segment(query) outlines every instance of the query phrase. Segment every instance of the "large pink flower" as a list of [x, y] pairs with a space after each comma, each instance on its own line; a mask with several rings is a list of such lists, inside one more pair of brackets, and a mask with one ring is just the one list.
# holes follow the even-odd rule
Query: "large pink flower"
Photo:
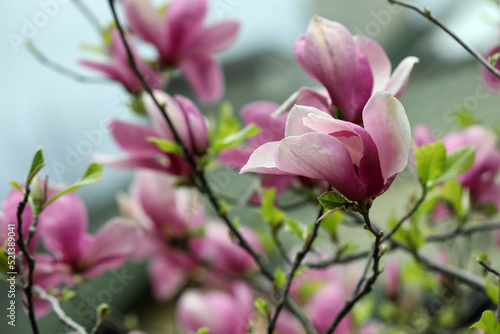
[[[125, 88], [132, 94], [137, 94], [143, 91], [143, 86], [141, 81], [134, 72], [130, 65], [125, 48], [117, 28], [110, 29], [110, 44], [107, 48], [109, 59], [107, 62], [100, 62], [85, 60], [81, 60], [80, 64], [100, 72], [104, 74], [112, 80], [122, 83]], [[164, 83], [160, 73], [156, 72], [143, 62], [139, 57], [132, 43], [128, 39], [128, 43], [134, 56], [134, 59], [138, 66], [142, 74], [152, 89], [160, 89]]]
[[[419, 60], [414, 57], [408, 57], [402, 61], [391, 76], [391, 64], [383, 49], [374, 41], [368, 38], [360, 36], [352, 36], [346, 28], [339, 23], [315, 16], [310, 23], [305, 36], [301, 36], [295, 45], [294, 51], [296, 59], [301, 66], [311, 77], [324, 85], [331, 99], [331, 103], [341, 111], [347, 121], [362, 124], [362, 112], [369, 98], [377, 91], [388, 91], [398, 97], [403, 93], [413, 66]], [[307, 93], [309, 101], [315, 95], [315, 102], [331, 109], [326, 102], [324, 96], [313, 91]]]
[[130, 28], [133, 32], [144, 40], [154, 45], [159, 53], [159, 62], [167, 66], [180, 67], [185, 77], [194, 90], [201, 101], [206, 102], [213, 102], [220, 98], [224, 89], [224, 81], [222, 71], [219, 64], [213, 59], [212, 55], [225, 49], [232, 43], [239, 29], [239, 23], [232, 21], [226, 21], [207, 27], [202, 24], [207, 12], [207, 0], [174, 0], [169, 3], [163, 17], [158, 16], [158, 11], [154, 8], [149, 0], [123, 0]]
[[[134, 168], [145, 168], [164, 171], [173, 175], [186, 175], [191, 173], [192, 169], [188, 162], [175, 153], [166, 153], [159, 149], [157, 144], [152, 142], [147, 138], [154, 137], [175, 142], [174, 137], [164, 118], [150, 96], [144, 95], [144, 102], [148, 113], [152, 121], [152, 127], [129, 123], [118, 120], [112, 121], [110, 125], [111, 133], [120, 147], [130, 155], [123, 159], [115, 159], [100, 155], [96, 156], [96, 160], [102, 163], [117, 167]], [[178, 133], [189, 150], [194, 154], [204, 153], [208, 146], [208, 136], [206, 127], [203, 117], [197, 108], [189, 99], [178, 95], [173, 98], [164, 92], [156, 91], [153, 93], [160, 103], [165, 104], [165, 109]]]
[[[496, 176], [500, 169], [500, 155], [498, 151], [497, 140], [495, 134], [484, 126], [474, 125], [462, 131], [458, 131], [445, 136], [442, 140], [448, 153], [452, 152], [457, 149], [469, 146], [475, 148], [475, 157], [471, 168], [461, 175], [457, 176], [456, 180], [465, 188], [469, 189], [472, 203], [477, 205], [484, 204], [493, 204], [500, 208], [500, 183], [495, 181]], [[424, 125], [419, 125], [415, 130], [415, 141], [418, 146], [426, 145], [435, 141], [435, 139], [428, 127]]]
[[411, 139], [410, 128], [405, 112], [399, 101], [388, 92], [377, 92], [367, 103], [362, 114], [364, 128], [355, 124], [337, 119], [313, 107], [295, 106], [288, 116], [284, 140], [266, 143], [254, 151], [247, 164], [241, 169], [241, 173], [251, 172], [282, 175], [298, 175], [326, 181], [347, 198], [353, 201], [380, 195], [390, 186], [396, 175], [407, 165]]

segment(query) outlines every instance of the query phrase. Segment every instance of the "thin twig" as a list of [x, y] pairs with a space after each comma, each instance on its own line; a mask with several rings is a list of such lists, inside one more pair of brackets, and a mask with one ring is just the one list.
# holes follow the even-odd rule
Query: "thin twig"
[[478, 263], [483, 267], [489, 272], [495, 275], [500, 278], [500, 273], [483, 260], [478, 260]]
[[75, 330], [80, 334], [88, 334], [86, 329], [67, 316], [60, 306], [59, 301], [56, 297], [48, 294], [45, 290], [38, 286], [34, 286], [34, 290], [38, 295], [40, 299], [46, 301], [50, 303], [53, 311], [58, 317], [61, 322]]
[[475, 226], [466, 227], [453, 230], [454, 231], [447, 232], [440, 234], [430, 235], [425, 238], [427, 242], [439, 242], [447, 240], [462, 235], [467, 235], [472, 234], [478, 232], [482, 232], [500, 229], [500, 223], [486, 223], [481, 225]]
[[485, 67], [492, 73], [500, 79], [500, 71], [496, 69], [493, 65], [478, 52], [475, 50], [455, 34], [440, 21], [431, 14], [430, 10], [425, 7], [422, 8], [416, 5], [406, 1], [398, 0], [387, 0], [393, 4], [397, 4], [402, 6], [413, 10], [429, 20], [431, 22], [438, 26], [456, 41], [470, 54], [475, 58]]
[[[32, 257], [27, 248], [27, 243], [25, 242], [22, 228], [23, 222], [22, 216], [27, 205], [30, 193], [30, 185], [26, 183], [24, 196], [23, 200], [19, 203], [17, 211], [18, 237], [16, 242], [25, 260], [28, 267], [28, 276], [23, 284], [23, 290], [26, 296], [27, 301], [28, 315], [32, 329], [34, 334], [38, 334], [39, 332], [34, 310], [33, 291], [33, 277], [35, 265], [35, 259]], [[21, 272], [21, 276], [24, 280], [24, 264], [20, 263], [19, 267], [22, 268]]]
[[113, 82], [104, 78], [98, 77], [91, 77], [82, 75], [66, 67], [65, 67], [50, 59], [46, 56], [36, 47], [32, 41], [28, 41], [27, 45], [28, 49], [33, 56], [44, 66], [60, 74], [78, 82], [84, 83], [113, 84]]
[[73, 0], [74, 5], [75, 5], [86, 18], [99, 34], [101, 34], [104, 30], [96, 16], [84, 2], [80, 0]]
[[284, 306], [287, 299], [290, 288], [294, 277], [296, 272], [304, 259], [309, 252], [318, 234], [319, 228], [321, 224], [321, 220], [319, 219], [321, 216], [324, 208], [320, 206], [319, 214], [314, 226], [313, 230], [311, 234], [306, 241], [303, 247], [297, 254], [295, 258], [289, 273], [288, 272], [286, 283], [272, 319], [269, 323], [267, 333], [272, 334], [274, 331], [275, 326], [280, 313]]
[[[125, 34], [118, 17], [114, 5], [114, 0], [108, 0], [113, 16], [122, 40], [124, 44], [131, 68], [141, 81], [145, 90], [152, 99], [155, 105], [160, 111], [168, 126], [176, 142], [181, 147], [184, 157], [193, 169], [193, 171], [201, 183], [200, 191], [205, 194], [218, 215], [224, 222], [237, 240], [239, 245], [249, 253], [256, 262], [262, 274], [270, 281], [274, 282], [274, 276], [272, 272], [264, 261], [260, 254], [258, 254], [241, 234], [222, 208], [217, 198], [208, 183], [203, 170], [199, 170], [195, 159], [181, 138], [177, 130], [174, 126], [170, 118], [166, 112], [164, 105], [160, 104], [148, 83], [139, 69], [126, 39]], [[298, 307], [294, 307], [294, 303], [286, 302], [292, 312], [301, 322], [308, 333], [316, 333], [314, 327], [308, 319]]]
[[[360, 201], [358, 204], [361, 210], [361, 214], [363, 217], [365, 223], [365, 227], [369, 232], [375, 236], [375, 240], [371, 254], [372, 255], [368, 263], [373, 261], [372, 270], [372, 276], [366, 280], [366, 282], [363, 288], [360, 292], [356, 291], [351, 299], [347, 301], [326, 332], [326, 334], [332, 334], [342, 320], [352, 309], [356, 303], [366, 295], [372, 291], [374, 285], [382, 271], [380, 269], [380, 260], [382, 256], [381, 249], [381, 244], [384, 233], [377, 228], [371, 223], [369, 215], [369, 209], [366, 203]], [[360, 279], [359, 286], [365, 279], [365, 274], [363, 274]]]
[[310, 268], [326, 268], [332, 265], [336, 264], [340, 264], [352, 262], [363, 258], [366, 258], [370, 252], [368, 251], [361, 251], [359, 252], [342, 256], [337, 255], [331, 259], [325, 260], [326, 261], [312, 262], [304, 263], [304, 265]]

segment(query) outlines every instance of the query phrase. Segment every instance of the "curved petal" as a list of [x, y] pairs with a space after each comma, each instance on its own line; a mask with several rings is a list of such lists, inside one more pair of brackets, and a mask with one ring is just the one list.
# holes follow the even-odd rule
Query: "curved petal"
[[270, 142], [261, 146], [254, 151], [250, 157], [248, 161], [241, 169], [240, 174], [251, 172], [256, 173], [269, 174], [286, 175], [290, 174], [277, 168], [275, 160], [275, 154], [281, 142]]
[[125, 11], [130, 29], [136, 34], [144, 40], [153, 44], [159, 49], [161, 49], [165, 39], [164, 28], [165, 30], [157, 11], [153, 6], [149, 0], [123, 0]]
[[207, 11], [207, 0], [172, 0], [167, 9], [167, 16], [166, 21], [168, 38], [171, 48], [177, 52], [181, 52], [194, 36], [197, 36], [202, 28], [203, 20]]
[[387, 85], [384, 90], [389, 92], [393, 94], [397, 99], [401, 96], [403, 92], [406, 87], [409, 77], [414, 65], [419, 62], [419, 59], [415, 57], [407, 57], [402, 61], [394, 71]]
[[240, 169], [248, 162], [250, 157], [255, 150], [249, 147], [239, 147], [225, 150], [221, 152], [218, 156], [219, 160], [226, 165], [236, 169]]
[[364, 36], [354, 36], [354, 40], [357, 45], [363, 52], [366, 56], [370, 66], [373, 76], [374, 82], [373, 87], [373, 91], [379, 91], [385, 89], [389, 81], [391, 74], [391, 65], [390, 61], [382, 47], [377, 43], [373, 40]]
[[124, 122], [120, 120], [113, 120], [109, 126], [111, 132], [118, 145], [125, 151], [133, 155], [145, 155], [149, 154], [153, 155], [160, 152], [156, 144], [148, 141], [147, 137], [159, 137], [158, 133], [152, 128], [135, 124]]
[[333, 117], [326, 113], [313, 107], [305, 106], [295, 105], [290, 112], [288, 116], [286, 126], [285, 133], [285, 137], [292, 136], [296, 136], [304, 134], [312, 131], [312, 129], [304, 125], [303, 118], [308, 116], [310, 114], [315, 114], [322, 117], [333, 119]]
[[322, 91], [318, 89], [313, 89], [305, 87], [306, 88], [302, 88], [290, 96], [274, 113], [275, 116], [283, 114], [290, 112], [294, 105], [298, 105], [314, 107], [329, 114], [332, 107], [329, 100], [327, 90]]
[[275, 163], [278, 169], [289, 174], [299, 175], [315, 179], [324, 180], [330, 183], [335, 189], [346, 197], [351, 200], [359, 200], [366, 197], [367, 193], [356, 172], [349, 152], [342, 142], [336, 138], [326, 134], [313, 132], [294, 137], [288, 137], [281, 141], [275, 155]]
[[90, 242], [84, 251], [77, 268], [83, 271], [82, 276], [85, 278], [91, 278], [99, 275], [102, 271], [107, 270], [114, 269], [122, 265], [123, 263], [132, 252], [140, 235], [137, 227], [133, 222], [123, 218], [114, 218], [108, 222], [92, 237]]
[[129, 67], [123, 64], [118, 62], [113, 62], [105, 63], [90, 61], [82, 60], [79, 61], [80, 65], [87, 67], [100, 72], [104, 74], [112, 80], [119, 82], [124, 85], [127, 90], [132, 93], [136, 93], [142, 90], [142, 84], [138, 77], [133, 72]]
[[368, 102], [363, 112], [363, 117], [364, 127], [371, 136], [378, 150], [382, 173], [385, 180], [404, 169], [408, 162], [409, 155], [411, 144], [411, 129], [404, 109], [400, 102], [391, 94], [387, 92], [377, 92]]
[[[171, 96], [164, 92], [156, 90], [158, 91], [154, 91], [154, 96], [160, 105], [164, 105], [165, 113], [169, 116], [170, 120], [187, 147], [192, 147], [188, 126], [186, 119], [179, 105]], [[148, 114], [151, 118], [153, 123], [153, 127], [160, 136], [171, 141], [176, 141], [167, 123], [162, 111], [157, 106], [149, 94], [143, 94], [143, 100]]]
[[192, 57], [183, 61], [180, 65], [182, 72], [188, 82], [195, 92], [200, 101], [206, 103], [215, 102], [222, 96], [224, 89], [224, 79], [221, 67], [210, 55], [200, 55], [198, 56]]
[[293, 50], [296, 60], [302, 68], [310, 77], [319, 82], [321, 82], [320, 81], [310, 69], [304, 60], [304, 50], [306, 43], [306, 37], [303, 35], [301, 35], [294, 45], [294, 49]]
[[192, 101], [185, 97], [177, 94], [174, 98], [177, 103], [182, 111], [187, 123], [189, 135], [192, 143], [194, 152], [198, 154], [203, 154], [209, 146], [209, 141], [207, 127], [203, 116], [197, 107]]
[[186, 282], [186, 275], [185, 271], [176, 261], [172, 261], [171, 256], [166, 254], [161, 254], [153, 259], [149, 266], [149, 275], [151, 280], [154, 296], [159, 300], [167, 300], [172, 298], [182, 287]]
[[194, 38], [188, 47], [184, 56], [188, 57], [199, 54], [210, 54], [217, 53], [224, 50], [230, 46], [234, 40], [239, 30], [240, 24], [236, 21], [222, 21], [200, 31], [199, 35]]

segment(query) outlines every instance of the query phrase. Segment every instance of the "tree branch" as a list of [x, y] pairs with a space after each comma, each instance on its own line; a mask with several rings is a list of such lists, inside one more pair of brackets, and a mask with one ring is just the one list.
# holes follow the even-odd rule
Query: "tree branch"
[[482, 232], [500, 229], [500, 223], [486, 223], [481, 225], [461, 228], [456, 229], [452, 231], [439, 234], [431, 235], [426, 237], [426, 242], [439, 242], [454, 238], [460, 235], [467, 235], [472, 234], [478, 232]]
[[387, 0], [393, 4], [397, 4], [410, 9], [418, 13], [439, 27], [444, 31], [456, 41], [470, 54], [475, 58], [485, 67], [492, 73], [500, 79], [500, 71], [497, 69], [486, 59], [478, 52], [475, 50], [455, 34], [440, 21], [431, 14], [430, 10], [425, 7], [422, 8], [416, 5], [406, 1], [400, 0]]

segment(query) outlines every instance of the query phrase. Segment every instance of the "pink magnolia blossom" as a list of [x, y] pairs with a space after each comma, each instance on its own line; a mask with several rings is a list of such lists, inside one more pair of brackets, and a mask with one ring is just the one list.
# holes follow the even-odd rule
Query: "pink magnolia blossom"
[[[366, 37], [360, 36], [352, 36], [346, 28], [339, 23], [315, 16], [309, 24], [306, 35], [299, 38], [294, 47], [294, 51], [297, 61], [310, 76], [324, 85], [331, 100], [331, 104], [339, 109], [347, 121], [362, 124], [362, 112], [367, 102], [376, 91], [389, 91], [398, 98], [404, 91], [411, 71], [418, 59], [414, 57], [406, 57], [391, 75], [391, 64], [383, 49], [374, 41]], [[331, 107], [327, 104], [323, 95], [313, 91], [302, 92], [310, 100], [314, 99], [316, 105], [311, 105], [318, 107], [317, 103], [329, 109], [318, 108], [324, 111], [333, 111]]]
[[239, 24], [234, 21], [224, 21], [208, 27], [203, 26], [203, 21], [207, 11], [208, 0], [172, 0], [168, 5], [165, 13], [160, 16], [149, 0], [124, 0], [125, 10], [130, 28], [139, 37], [155, 46], [159, 55], [159, 62], [165, 66], [179, 67], [188, 82], [192, 87], [201, 101], [206, 102], [214, 102], [222, 96], [224, 88], [224, 79], [220, 66], [211, 55], [226, 49], [233, 41], [239, 29]]
[[383, 280], [384, 284], [384, 291], [387, 297], [392, 300], [397, 300], [398, 294], [401, 279], [400, 276], [400, 267], [398, 262], [396, 258], [392, 258], [387, 260], [385, 264], [384, 275], [385, 276]]
[[[134, 72], [130, 65], [125, 48], [117, 28], [110, 29], [110, 36], [111, 40], [110, 44], [107, 48], [109, 59], [107, 62], [100, 62], [85, 60], [81, 60], [80, 64], [87, 67], [105, 74], [110, 79], [119, 82], [132, 94], [137, 94], [143, 91], [143, 86], [141, 81]], [[131, 48], [134, 59], [138, 66], [142, 74], [152, 89], [160, 89], [163, 84], [163, 80], [160, 74], [156, 72], [143, 62], [139, 57], [132, 42], [129, 39], [127, 42]]]
[[335, 119], [331, 116], [313, 107], [295, 106], [288, 116], [284, 139], [264, 144], [254, 151], [246, 165], [241, 169], [241, 173], [251, 172], [282, 175], [298, 175], [325, 181], [348, 199], [354, 201], [377, 196], [386, 191], [396, 176], [407, 164], [411, 141], [410, 128], [405, 112], [399, 101], [388, 92], [378, 92], [367, 102], [362, 115], [364, 128], [353, 123]]
[[[139, 258], [150, 258], [149, 273], [156, 299], [164, 300], [172, 298], [184, 285], [200, 264], [200, 260], [206, 261], [219, 270], [239, 274], [255, 270], [255, 264], [248, 254], [230, 240], [227, 229], [219, 223], [208, 222], [196, 192], [183, 188], [174, 188], [175, 179], [165, 174], [152, 171], [141, 170], [137, 175], [130, 189], [130, 194], [120, 198], [120, 205], [125, 213], [139, 223], [144, 232], [143, 237], [139, 240], [135, 256]], [[260, 245], [255, 235], [249, 229], [241, 231], [249, 242], [258, 249]]]
[[222, 291], [218, 290], [201, 291], [196, 289], [192, 289], [188, 290], [181, 296], [177, 306], [176, 315], [179, 325], [187, 332], [196, 332], [199, 328], [206, 327], [214, 334], [246, 334], [248, 331], [248, 324], [254, 307], [253, 304], [254, 298], [251, 290], [246, 284], [235, 282]]
[[[150, 136], [175, 142], [175, 139], [161, 112], [154, 103], [150, 96], [144, 94], [144, 102], [148, 113], [152, 121], [152, 127], [129, 123], [119, 120], [112, 121], [110, 125], [111, 132], [118, 145], [130, 156], [122, 159], [118, 159], [97, 155], [96, 160], [102, 163], [117, 167], [134, 168], [144, 168], [164, 171], [175, 176], [187, 175], [193, 172], [188, 162], [175, 153], [166, 153], [159, 149], [157, 144], [150, 141]], [[165, 105], [166, 111], [183, 142], [194, 155], [204, 153], [208, 146], [208, 138], [207, 129], [202, 115], [194, 104], [188, 99], [179, 95], [172, 97], [162, 91], [155, 91], [154, 95], [159, 102]]]
[[[462, 131], [458, 131], [445, 136], [442, 140], [448, 153], [452, 152], [457, 149], [470, 146], [475, 148], [475, 156], [474, 161], [470, 169], [456, 178], [456, 179], [462, 186], [470, 191], [470, 196], [472, 203], [477, 205], [486, 204], [493, 204], [500, 208], [500, 183], [494, 180], [500, 169], [500, 157], [495, 134], [484, 126], [474, 125]], [[427, 126], [421, 125], [415, 129], [415, 143], [420, 146], [434, 142], [435, 140]], [[447, 216], [441, 209], [440, 216]]]
[[[492, 91], [496, 91], [496, 92], [500, 91], [500, 78], [498, 78], [495, 74], [491, 73], [488, 69], [483, 66], [481, 66], [481, 74], [486, 87]], [[496, 46], [487, 53], [486, 58], [487, 59], [500, 52], [500, 47]], [[496, 69], [500, 70], [500, 63], [498, 60], [495, 65]]]

